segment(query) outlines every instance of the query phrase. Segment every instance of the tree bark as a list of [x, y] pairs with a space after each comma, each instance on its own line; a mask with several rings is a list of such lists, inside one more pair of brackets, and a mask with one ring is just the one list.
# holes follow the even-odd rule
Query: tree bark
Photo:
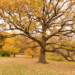
[[35, 55], [32, 55], [32, 59], [34, 56]]
[[15, 53], [14, 56], [15, 58]]
[[44, 22], [42, 25], [42, 33], [43, 31], [42, 36], [42, 43], [41, 47], [40, 54], [39, 62], [42, 63], [46, 63], [45, 56], [45, 50], [46, 44], [45, 46], [46, 41], [46, 37], [45, 36], [46, 32], [45, 21]]
[[41, 63], [46, 63], [45, 57], [45, 53], [42, 49], [41, 47], [40, 53], [40, 57], [38, 62]]
[[0, 47], [0, 51], [2, 48], [2, 44]]

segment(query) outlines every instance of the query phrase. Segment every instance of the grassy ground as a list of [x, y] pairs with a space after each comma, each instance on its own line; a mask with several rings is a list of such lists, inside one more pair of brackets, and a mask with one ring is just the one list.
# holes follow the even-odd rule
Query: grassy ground
[[75, 63], [71, 62], [67, 62], [59, 61], [61, 62], [57, 61], [52, 61], [48, 60], [49, 64], [35, 63], [39, 60], [35, 58], [31, 59], [33, 58], [18, 58], [18, 60], [4, 63], [0, 63], [0, 75], [75, 75]]
[[3, 60], [10, 59], [10, 57], [0, 57], [0, 61]]

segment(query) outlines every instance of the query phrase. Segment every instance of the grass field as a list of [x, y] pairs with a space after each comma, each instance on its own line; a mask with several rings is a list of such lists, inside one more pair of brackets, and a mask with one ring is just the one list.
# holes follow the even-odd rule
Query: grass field
[[10, 57], [0, 57], [0, 60], [10, 59]]
[[47, 64], [37, 63], [38, 59], [36, 58], [31, 59], [33, 58], [17, 58], [15, 62], [15, 60], [10, 62], [0, 63], [0, 75], [75, 75], [75, 63], [71, 62], [67, 62], [59, 61], [61, 62], [57, 61], [54, 61], [46, 60], [50, 63]]

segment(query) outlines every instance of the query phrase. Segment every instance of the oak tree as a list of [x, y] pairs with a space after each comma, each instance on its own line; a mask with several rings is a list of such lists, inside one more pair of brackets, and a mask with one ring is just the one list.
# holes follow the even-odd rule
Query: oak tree
[[[61, 36], [61, 34], [68, 37], [71, 36], [75, 35], [75, 9], [74, 11], [75, 7], [75, 0], [0, 0], [0, 16], [1, 20], [4, 20], [3, 24], [1, 24], [1, 27], [5, 29], [6, 30], [18, 30], [22, 32], [18, 34], [15, 35], [23, 35], [33, 40], [38, 43], [41, 48], [40, 53], [39, 62], [44, 63], [46, 62], [45, 57], [45, 52], [56, 52], [62, 55], [63, 56], [64, 56], [61, 51], [61, 50], [56, 48], [55, 50], [54, 46], [51, 50], [46, 49], [46, 46], [51, 45], [53, 44], [48, 42], [50, 38], [55, 37], [59, 37], [60, 34]], [[40, 39], [36, 37], [40, 36]]]

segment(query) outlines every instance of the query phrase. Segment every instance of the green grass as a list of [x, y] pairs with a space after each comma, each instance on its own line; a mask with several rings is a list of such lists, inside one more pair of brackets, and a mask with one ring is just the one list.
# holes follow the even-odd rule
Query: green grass
[[16, 58], [19, 60], [4, 63], [1, 64], [0, 62], [0, 75], [75, 75], [75, 66], [74, 68], [75, 64], [75, 63], [67, 62], [62, 62], [61, 60], [61, 62], [46, 60], [50, 63], [49, 64], [35, 63], [39, 60], [34, 58], [32, 59], [31, 57], [30, 59], [24, 58]]
[[[20, 56], [29, 57], [33, 57], [30, 55], [20, 55]], [[15, 56], [19, 56], [18, 54]]]
[[3, 60], [10, 59], [10, 57], [0, 57], [0, 60]]
[[65, 60], [62, 56], [57, 58], [48, 56], [46, 56], [47, 61], [48, 60], [57, 61], [64, 61]]

